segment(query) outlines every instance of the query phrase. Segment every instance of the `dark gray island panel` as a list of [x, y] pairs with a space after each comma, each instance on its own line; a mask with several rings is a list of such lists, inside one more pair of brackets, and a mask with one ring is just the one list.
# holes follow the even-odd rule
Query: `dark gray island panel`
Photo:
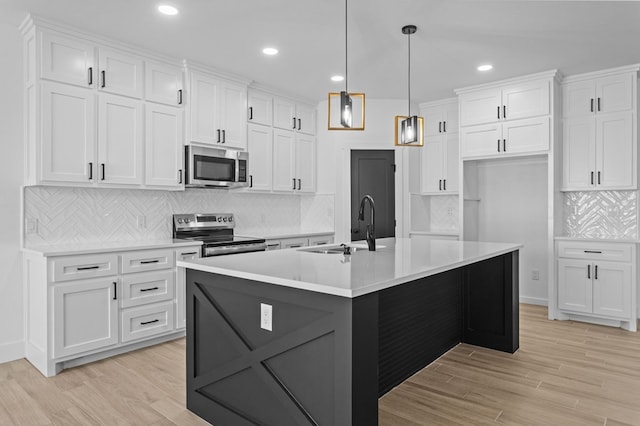
[[[353, 298], [331, 295], [191, 269], [187, 269], [187, 408], [217, 426], [252, 425], [376, 425], [378, 421], [377, 398], [385, 393], [462, 341], [511, 352], [518, 349], [517, 263], [518, 250], [506, 254]], [[260, 303], [270, 304], [273, 308], [273, 332], [260, 329]]]

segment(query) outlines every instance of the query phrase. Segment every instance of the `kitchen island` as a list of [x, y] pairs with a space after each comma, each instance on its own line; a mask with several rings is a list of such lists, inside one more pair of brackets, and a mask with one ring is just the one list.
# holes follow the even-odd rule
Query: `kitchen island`
[[378, 398], [460, 342], [464, 342], [503, 351], [516, 352], [518, 344], [518, 244], [446, 241], [442, 240], [420, 241], [399, 238], [378, 240], [377, 251], [367, 251], [364, 245], [350, 243], [352, 254], [317, 247], [235, 255], [178, 262], [178, 266], [187, 268], [187, 408], [215, 425], [377, 425]]

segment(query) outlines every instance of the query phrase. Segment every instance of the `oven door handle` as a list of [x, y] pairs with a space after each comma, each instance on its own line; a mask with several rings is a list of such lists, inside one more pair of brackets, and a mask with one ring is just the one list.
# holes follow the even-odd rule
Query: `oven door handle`
[[205, 247], [204, 250], [204, 256], [208, 257], [213, 256], [231, 254], [240, 253], [261, 251], [265, 251], [267, 247], [266, 243], [251, 243], [253, 244], [235, 245], [227, 246]]

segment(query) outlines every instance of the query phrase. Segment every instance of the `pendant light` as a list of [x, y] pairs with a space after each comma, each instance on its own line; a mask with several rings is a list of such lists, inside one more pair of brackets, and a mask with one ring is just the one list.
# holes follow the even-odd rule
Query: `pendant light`
[[[364, 130], [365, 93], [349, 93], [348, 90], [348, 0], [345, 0], [345, 75], [344, 79], [345, 83], [345, 89], [338, 93], [329, 93], [328, 100], [328, 130]], [[337, 124], [337, 120], [332, 116], [332, 103], [339, 103], [340, 108], [339, 111], [339, 127]], [[360, 104], [358, 123], [354, 127], [354, 115], [355, 113], [353, 109], [354, 100], [355, 98], [356, 104]], [[335, 107], [333, 113], [335, 116]]]
[[408, 116], [395, 116], [395, 145], [412, 146], [423, 146], [424, 134], [424, 122], [423, 118], [416, 115], [411, 115], [411, 101], [410, 97], [411, 91], [410, 87], [411, 83], [411, 42], [410, 44], [411, 35], [417, 31], [416, 25], [407, 25], [402, 28], [402, 33], [408, 36]]

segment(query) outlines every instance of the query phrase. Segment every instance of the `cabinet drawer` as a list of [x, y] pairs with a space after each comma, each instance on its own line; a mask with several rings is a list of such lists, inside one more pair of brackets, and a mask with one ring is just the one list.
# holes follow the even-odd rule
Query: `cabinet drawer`
[[121, 303], [123, 308], [168, 300], [172, 300], [174, 296], [174, 270], [163, 270], [156, 271], [124, 275], [122, 279], [122, 294]]
[[122, 262], [121, 267], [121, 273], [143, 272], [162, 269], [173, 268], [175, 264], [173, 250], [171, 249], [164, 249], [162, 250], [154, 250], [127, 252], [121, 255]]
[[118, 274], [118, 258], [117, 254], [99, 254], [97, 255], [89, 255], [54, 258], [50, 261], [52, 266], [51, 269], [53, 274], [52, 281], [57, 282], [114, 275]]
[[558, 257], [582, 259], [601, 260], [628, 262], [633, 260], [633, 244], [605, 243], [578, 242], [572, 241], [560, 241], [558, 244]]
[[147, 305], [125, 309], [122, 312], [122, 342], [126, 342], [143, 338], [150, 337], [170, 331], [174, 329], [174, 305], [172, 301], [168, 301], [151, 305]]

